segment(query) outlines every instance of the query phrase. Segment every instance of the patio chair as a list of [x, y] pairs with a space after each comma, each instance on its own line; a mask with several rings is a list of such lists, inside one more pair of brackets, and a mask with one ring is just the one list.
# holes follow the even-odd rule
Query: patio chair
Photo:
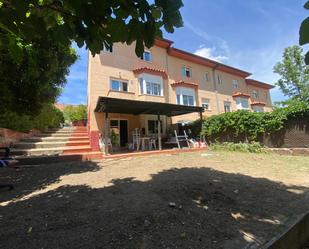
[[134, 151], [136, 149], [138, 151], [140, 147], [141, 140], [141, 136], [140, 131], [138, 128], [135, 128], [132, 132], [132, 146]]
[[156, 149], [156, 140], [153, 136], [151, 139], [150, 137], [149, 146], [150, 151], [152, 148], [155, 149]]

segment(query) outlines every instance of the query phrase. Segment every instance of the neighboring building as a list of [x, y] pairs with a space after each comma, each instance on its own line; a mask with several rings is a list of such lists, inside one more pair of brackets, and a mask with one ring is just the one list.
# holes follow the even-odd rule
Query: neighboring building
[[[171, 46], [173, 42], [165, 39], [158, 39], [152, 49], [146, 49], [141, 59], [135, 55], [134, 44], [130, 46], [116, 43], [111, 50], [106, 49], [94, 57], [89, 54], [88, 59], [88, 127], [91, 138], [92, 147], [97, 150], [99, 133], [104, 131], [104, 124], [106, 124], [106, 131], [111, 130], [120, 133], [120, 144], [125, 145], [129, 140], [131, 132], [134, 128], [141, 128], [147, 136], [156, 133], [158, 129], [157, 115], [147, 115], [155, 112], [146, 110], [151, 103], [162, 103], [177, 104], [179, 107], [157, 104], [158, 109], [165, 113], [162, 109], [176, 108], [170, 116], [161, 115], [162, 129], [162, 136], [166, 135], [171, 124], [180, 123], [186, 123], [200, 118], [200, 109], [188, 108], [194, 106], [203, 107], [205, 111], [202, 115], [206, 116], [243, 109], [255, 111], [270, 111], [272, 105], [269, 90], [274, 86], [251, 79], [246, 79], [252, 74], [178, 49]], [[136, 102], [122, 101], [122, 108], [115, 99], [143, 101], [139, 102], [147, 107], [143, 115], [142, 108], [137, 111], [129, 110], [126, 104], [137, 108]], [[106, 97], [114, 99], [107, 108], [107, 101]], [[110, 112], [105, 123], [104, 110]], [[172, 116], [183, 112], [177, 107], [183, 108], [185, 115]], [[111, 113], [119, 109], [121, 113]], [[193, 111], [197, 113], [188, 113]]]

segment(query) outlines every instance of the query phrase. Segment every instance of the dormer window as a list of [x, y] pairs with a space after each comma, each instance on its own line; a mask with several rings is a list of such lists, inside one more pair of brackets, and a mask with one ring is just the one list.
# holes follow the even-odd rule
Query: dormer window
[[257, 91], [253, 90], [255, 91], [252, 91], [252, 98], [257, 99], [258, 98], [258, 94]]
[[179, 105], [194, 106], [196, 105], [195, 96], [195, 90], [190, 88], [181, 87], [177, 87], [179, 88], [176, 88], [176, 103]]
[[184, 66], [182, 69], [182, 76], [184, 77], [191, 78], [191, 68]]
[[143, 55], [142, 56], [142, 60], [149, 62], [152, 61], [152, 56], [151, 51], [144, 51]]

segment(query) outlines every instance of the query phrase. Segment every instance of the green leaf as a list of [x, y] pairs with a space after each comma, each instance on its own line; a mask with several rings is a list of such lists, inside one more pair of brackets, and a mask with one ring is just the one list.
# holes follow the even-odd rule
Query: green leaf
[[299, 33], [300, 34], [299, 43], [301, 45], [305, 45], [303, 44], [309, 43], [309, 17], [307, 18], [302, 22]]
[[305, 61], [306, 65], [309, 65], [309, 52], [307, 52], [305, 56]]
[[305, 9], [309, 9], [309, 1], [307, 1], [304, 6]]

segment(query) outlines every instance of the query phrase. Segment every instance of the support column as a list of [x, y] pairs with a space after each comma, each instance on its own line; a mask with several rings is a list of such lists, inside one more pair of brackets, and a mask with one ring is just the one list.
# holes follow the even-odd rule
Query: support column
[[104, 154], [107, 155], [109, 154], [108, 142], [109, 138], [109, 123], [108, 112], [105, 112], [105, 117], [104, 132]]
[[158, 114], [158, 146], [159, 150], [162, 150], [162, 146], [161, 135], [161, 125], [160, 114]]
[[201, 125], [200, 139], [203, 143], [204, 142], [204, 138], [202, 137], [203, 123], [203, 117], [202, 112], [199, 112], [200, 119]]

